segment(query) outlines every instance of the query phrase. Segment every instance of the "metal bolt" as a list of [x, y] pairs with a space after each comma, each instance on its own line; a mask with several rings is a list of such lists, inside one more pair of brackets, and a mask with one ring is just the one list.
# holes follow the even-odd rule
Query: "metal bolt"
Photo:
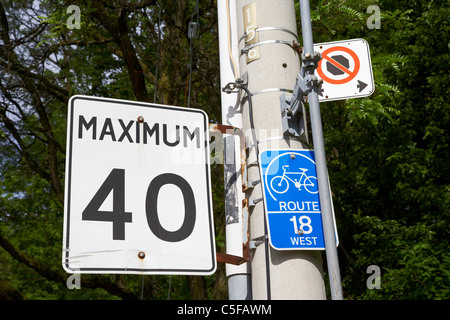
[[299, 234], [297, 235], [301, 235], [299, 236], [303, 235], [304, 231], [301, 229], [299, 229], [297, 233]]
[[145, 253], [143, 252], [139, 252], [138, 254], [138, 258], [143, 259], [145, 258]]
[[290, 158], [293, 159], [297, 158], [296, 157], [295, 154], [290, 154]]
[[144, 122], [144, 118], [141, 116], [140, 115], [137, 119], [137, 120], [139, 123], [143, 123]]

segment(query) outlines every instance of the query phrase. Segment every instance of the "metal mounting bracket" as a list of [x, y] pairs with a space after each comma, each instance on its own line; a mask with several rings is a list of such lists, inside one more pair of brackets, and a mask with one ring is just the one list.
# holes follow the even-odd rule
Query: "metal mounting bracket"
[[248, 180], [248, 184], [247, 189], [253, 189], [257, 184], [261, 183], [261, 182], [260, 178], [259, 180]]
[[222, 91], [228, 94], [232, 93], [236, 93], [240, 91], [239, 90], [235, 90], [246, 86], [248, 82], [248, 74], [246, 71], [242, 76], [242, 78], [238, 78], [234, 81], [236, 82], [229, 82], [226, 86], [222, 88]]
[[301, 138], [308, 143], [304, 100], [310, 91], [317, 90], [318, 94], [323, 90], [321, 89], [322, 79], [318, 78], [312, 74], [305, 74], [305, 69], [317, 68], [317, 65], [321, 58], [321, 54], [315, 51], [314, 54], [302, 53], [302, 68], [301, 73], [297, 76], [292, 95], [289, 99], [284, 92], [280, 97], [280, 106], [283, 134], [285, 135], [297, 137]]
[[294, 88], [294, 92], [291, 98], [287, 98], [284, 92], [280, 97], [280, 105], [282, 128], [283, 135], [285, 135], [297, 137], [306, 136], [306, 117], [302, 116], [305, 114], [305, 109], [302, 99], [301, 101], [303, 91], [299, 84], [298, 80]]
[[263, 236], [258, 237], [252, 240], [250, 240], [249, 245], [249, 249], [255, 249], [260, 245], [264, 243], [267, 238], [267, 235], [263, 235]]
[[253, 207], [254, 206], [259, 202], [263, 200], [263, 198], [253, 199], [254, 198], [249, 198], [249, 207]]

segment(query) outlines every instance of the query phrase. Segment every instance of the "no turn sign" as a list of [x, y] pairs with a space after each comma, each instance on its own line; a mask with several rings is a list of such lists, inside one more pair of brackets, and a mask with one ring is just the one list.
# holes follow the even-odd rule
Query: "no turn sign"
[[369, 46], [367, 42], [363, 39], [352, 39], [343, 41], [315, 44], [313, 49], [322, 54], [322, 58], [319, 62], [315, 74], [323, 80], [322, 91], [319, 95], [319, 101], [327, 101], [338, 100], [369, 96], [374, 92], [374, 85]]

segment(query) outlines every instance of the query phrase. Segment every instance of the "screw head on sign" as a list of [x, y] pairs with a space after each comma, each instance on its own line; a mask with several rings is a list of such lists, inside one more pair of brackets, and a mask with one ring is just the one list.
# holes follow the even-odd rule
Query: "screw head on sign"
[[296, 157], [295, 154], [290, 154], [290, 158], [293, 159], [297, 158]]
[[138, 254], [138, 258], [143, 259], [145, 258], [145, 253], [143, 252], [139, 252]]
[[144, 122], [144, 118], [141, 116], [140, 115], [137, 119], [137, 120], [139, 123], [143, 123]]
[[299, 229], [297, 233], [299, 234], [297, 235], [301, 235], [299, 236], [303, 235], [304, 231], [301, 229]]

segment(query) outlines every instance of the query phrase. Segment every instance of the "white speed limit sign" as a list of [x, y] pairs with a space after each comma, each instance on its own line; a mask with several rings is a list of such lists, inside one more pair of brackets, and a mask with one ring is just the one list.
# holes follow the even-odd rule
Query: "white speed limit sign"
[[210, 184], [208, 116], [201, 110], [121, 100], [84, 96], [73, 96], [69, 102], [67, 139], [65, 204], [62, 265], [66, 271], [72, 273], [184, 274], [200, 275], [212, 274], [216, 268], [216, 260]]

